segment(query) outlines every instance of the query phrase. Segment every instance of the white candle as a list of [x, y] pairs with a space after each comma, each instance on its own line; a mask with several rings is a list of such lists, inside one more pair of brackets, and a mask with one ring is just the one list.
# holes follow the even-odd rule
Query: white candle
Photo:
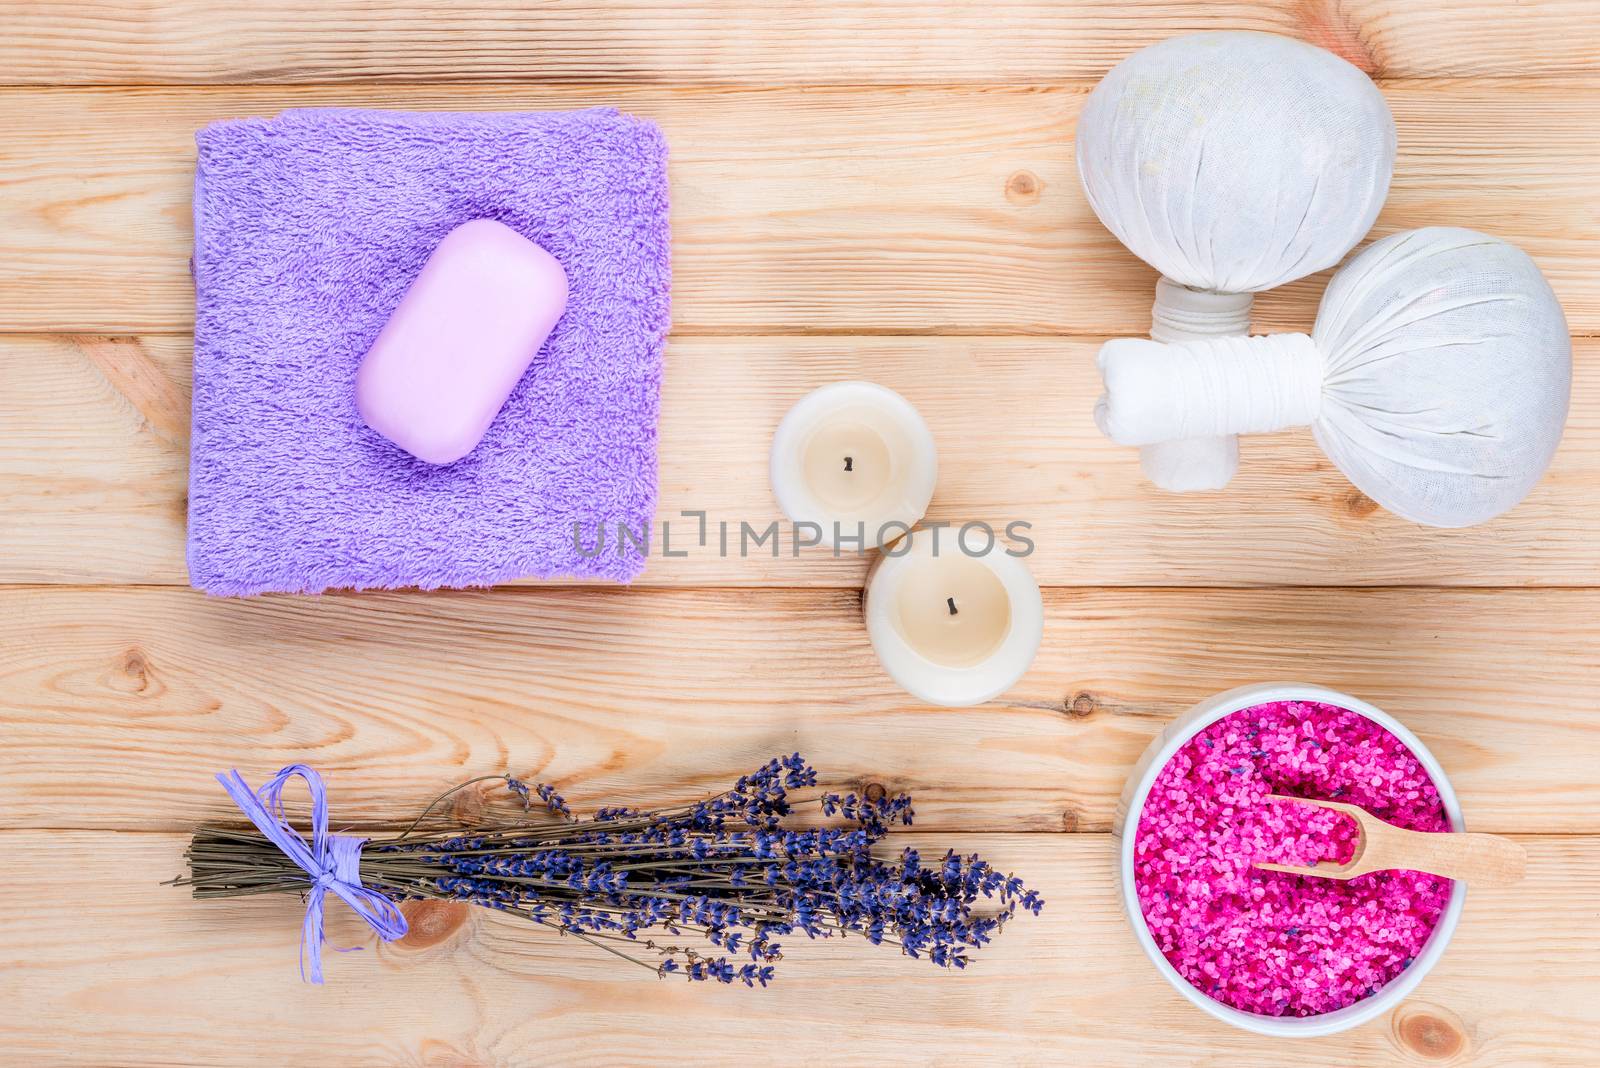
[[922, 528], [886, 549], [870, 573], [862, 605], [869, 635], [880, 662], [899, 685], [924, 702], [948, 706], [964, 706], [982, 703], [1002, 694], [1020, 679], [1034, 660], [1042, 638], [1043, 618], [1040, 590], [1024, 560], [1012, 555], [985, 528], [965, 541], [977, 557], [964, 552], [959, 529], [948, 527], [935, 531]]
[[917, 410], [897, 393], [871, 382], [853, 381], [824, 386], [798, 401], [785, 416], [772, 440], [770, 484], [781, 509], [793, 522], [814, 524], [821, 529], [821, 543], [833, 547], [850, 543], [864, 552], [903, 535], [925, 515], [937, 477], [937, 456], [932, 436]]

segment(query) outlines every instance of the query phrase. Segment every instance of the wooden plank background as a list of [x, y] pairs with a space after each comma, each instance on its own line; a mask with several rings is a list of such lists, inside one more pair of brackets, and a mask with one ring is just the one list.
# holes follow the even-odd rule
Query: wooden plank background
[[530, 5], [523, 0], [470, 0], [446, 5], [419, 0], [377, 5], [368, 0], [300, 0], [228, 9], [200, 0], [45, 0], [21, 5], [9, 20], [0, 66], [19, 85], [375, 81], [569, 80], [607, 82], [806, 84], [1009, 83], [1096, 78], [1125, 54], [1172, 35], [1222, 27], [1298, 35], [1339, 53], [1376, 77], [1593, 72], [1600, 52], [1600, 33], [1587, 0], [1562, 0], [1520, 5], [1512, 18], [1496, 0], [1420, 0], [1404, 4], [1372, 0], [1150, 0], [1085, 0], [1067, 5], [1040, 0], [813, 0], [802, 5], [759, 4], [744, 0], [560, 0]]
[[[1021, 1063], [1277, 1065], [1300, 1055], [1321, 1064], [1590, 1065], [1600, 1018], [1600, 709], [1600, 63], [1600, 11], [1584, 0], [1223, 0], [811, 0], [584, 0], [220, 5], [191, 0], [50, 0], [8, 5], [0, 52], [0, 843], [14, 867], [0, 897], [0, 1064], [634, 1064], [668, 1055], [721, 1064], [799, 1056], [826, 1064]], [[425, 109], [552, 109], [610, 102], [661, 122], [672, 148], [674, 323], [663, 406], [661, 514], [682, 546], [689, 508], [760, 527], [778, 516], [764, 480], [767, 440], [790, 402], [824, 381], [867, 376], [902, 390], [926, 414], [942, 449], [934, 519], [1031, 522], [1048, 628], [1035, 668], [1007, 696], [974, 710], [921, 707], [881, 675], [858, 621], [862, 562], [828, 555], [656, 558], [635, 590], [530, 584], [491, 591], [211, 600], [188, 589], [183, 557], [192, 310], [189, 197], [196, 128], [221, 118], [332, 104]], [[1488, 228], [1526, 247], [1553, 280], [1577, 339], [1573, 414], [1552, 472], [1513, 513], [1470, 531], [1431, 531], [1394, 519], [1352, 488], [1298, 432], [1247, 441], [1243, 474], [1225, 494], [1161, 495], [1092, 427], [1093, 349], [1104, 336], [1145, 330], [1153, 277], [1093, 220], [1071, 164], [1074, 117], [1097, 76], [1134, 49], [1179, 32], [1231, 26], [1295, 34], [1343, 55], [1378, 79], [1400, 127], [1396, 183], [1374, 235], [1431, 222]], [[332, 941], [369, 951], [330, 958], [328, 987], [302, 987], [294, 969], [299, 907], [293, 900], [200, 905], [158, 882], [179, 871], [185, 830], [227, 812], [210, 774], [233, 765], [255, 778], [302, 758], [328, 773], [338, 822], [390, 827], [451, 781], [508, 768], [555, 783], [578, 804], [691, 796], [795, 747], [841, 784], [913, 791], [921, 845], [979, 849], [1040, 885], [1051, 904], [955, 977], [851, 943], [804, 946], [769, 991], [710, 990], [638, 977], [563, 941], [452, 907], [420, 913], [405, 945], [379, 947], [337, 907]], [[1531, 879], [1516, 891], [1472, 894], [1455, 944], [1415, 996], [1390, 1017], [1344, 1035], [1288, 1047], [1216, 1026], [1169, 990], [1137, 950], [1116, 903], [1109, 826], [1120, 782], [1150, 737], [1197, 698], [1244, 681], [1299, 677], [1355, 692], [1400, 715], [1444, 762], [1474, 827], [1526, 836]], [[1305, 328], [1325, 277], [1259, 299], [1257, 329]]]
[[[1109, 892], [1115, 876], [1108, 835], [909, 836], [907, 845], [979, 847], [1003, 867], [1026, 872], [1050, 902], [1043, 914], [1008, 929], [972, 968], [954, 975], [853, 941], [809, 943], [784, 959], [782, 984], [762, 993], [640, 978], [610, 960], [498, 917], [443, 911], [411, 915], [418, 933], [405, 944], [379, 946], [343, 908], [330, 908], [329, 943], [366, 949], [330, 959], [326, 987], [307, 987], [292, 973], [302, 908], [294, 898], [198, 904], [157, 883], [181, 869], [181, 835], [123, 834], [115, 854], [92, 832], [0, 832], [0, 845], [21, 862], [0, 886], [0, 939], [14, 958], [0, 984], [10, 995], [6, 1042], [14, 1064], [43, 1064], [62, 1059], [63, 1036], [71, 1036], [75, 1058], [94, 1064], [250, 1063], [278, 1065], [382, 1064], [439, 1067], [500, 1064], [639, 1065], [680, 1057], [693, 1063], [1156, 1065], [1282, 1065], [1298, 1054], [1319, 1068], [1460, 1064], [1593, 1068], [1593, 901], [1600, 892], [1600, 838], [1529, 836], [1530, 877], [1521, 888], [1471, 894], [1453, 947], [1420, 990], [1391, 1017], [1335, 1039], [1283, 1045], [1209, 1023], [1162, 981], [1134, 943]], [[41, 917], [34, 882], [75, 874], [51, 885], [57, 906]], [[1552, 924], [1551, 916], [1586, 918], [1577, 924]], [[86, 940], [95, 931], [116, 931], [116, 938]]]
[[[325, 105], [454, 109], [554, 109], [610, 103], [661, 122], [671, 147], [674, 331], [678, 336], [824, 333], [1101, 334], [1147, 330], [1153, 278], [1094, 218], [1075, 177], [1072, 130], [1092, 80], [1053, 85], [926, 87], [731, 87], [487, 85], [0, 89], [0, 164], [8, 254], [0, 264], [0, 300], [9, 330], [129, 333], [183, 331], [192, 320], [190, 201], [195, 129], [217, 119]], [[1400, 130], [1395, 182], [1375, 234], [1421, 225], [1487, 226], [1524, 247], [1548, 273], [1576, 333], [1600, 333], [1600, 283], [1590, 258], [1600, 233], [1592, 192], [1600, 164], [1599, 77], [1397, 80], [1383, 85]], [[1309, 323], [1326, 279], [1321, 275], [1259, 298], [1257, 329], [1300, 328]]]

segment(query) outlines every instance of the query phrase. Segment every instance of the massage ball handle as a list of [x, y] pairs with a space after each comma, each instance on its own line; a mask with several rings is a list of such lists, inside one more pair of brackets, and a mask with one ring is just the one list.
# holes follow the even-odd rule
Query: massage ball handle
[[1315, 422], [1320, 412], [1325, 361], [1310, 335], [1294, 333], [1251, 337], [1233, 337], [1169, 344], [1139, 339], [1115, 339], [1103, 345], [1097, 357], [1106, 388], [1096, 405], [1096, 422], [1103, 433], [1120, 444], [1146, 446], [1157, 442], [1272, 432]]
[[[1248, 334], [1253, 297], [1251, 293], [1224, 293], [1188, 287], [1163, 276], [1157, 283], [1150, 336], [1156, 342], [1197, 341]], [[1158, 487], [1169, 492], [1199, 492], [1224, 488], [1237, 472], [1239, 458], [1238, 438], [1233, 434], [1153, 442], [1140, 448], [1141, 469], [1147, 478]]]

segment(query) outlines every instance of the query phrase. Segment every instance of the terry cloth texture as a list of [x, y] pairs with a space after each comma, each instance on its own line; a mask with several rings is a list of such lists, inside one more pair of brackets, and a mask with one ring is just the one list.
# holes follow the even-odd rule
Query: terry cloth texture
[[[669, 316], [669, 235], [665, 140], [654, 124], [608, 109], [542, 114], [468, 114], [313, 109], [214, 124], [200, 131], [194, 196], [196, 315], [188, 558], [193, 585], [219, 596], [338, 588], [476, 586], [525, 577], [634, 578], [646, 560], [616, 529], [646, 530], [655, 515], [659, 386]], [[567, 310], [477, 449], [442, 468], [415, 459], [364, 425], [355, 407], [353, 381], [358, 364], [429, 255], [451, 228], [475, 218], [495, 218], [545, 248], [563, 264], [571, 284]], [[608, 530], [604, 551], [594, 552], [597, 525]]]

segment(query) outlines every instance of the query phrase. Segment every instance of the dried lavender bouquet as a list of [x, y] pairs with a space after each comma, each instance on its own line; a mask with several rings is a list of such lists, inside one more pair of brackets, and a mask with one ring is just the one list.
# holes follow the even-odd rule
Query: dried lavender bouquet
[[[801, 933], [812, 939], [855, 934], [942, 967], [960, 968], [1020, 910], [1038, 914], [1044, 902], [1016, 877], [999, 873], [979, 857], [947, 854], [928, 865], [909, 847], [890, 863], [871, 854], [893, 827], [912, 824], [911, 799], [903, 794], [875, 801], [850, 793], [816, 792], [816, 771], [796, 754], [773, 760], [712, 798], [658, 811], [603, 807], [588, 819], [576, 819], [556, 791], [505, 775], [471, 779], [436, 799], [404, 834], [376, 840], [328, 833], [325, 791], [317, 772], [301, 764], [285, 768], [259, 791], [252, 792], [237, 772], [217, 776], [256, 829], [201, 828], [186, 853], [190, 875], [171, 880], [205, 899], [269, 893], [303, 893], [308, 903], [301, 950], [302, 975], [320, 983], [324, 896], [339, 895], [385, 940], [403, 936], [407, 923], [396, 902], [429, 898], [467, 902], [518, 916], [665, 976], [766, 986], [782, 953], [779, 938]], [[436, 831], [419, 831], [428, 815], [459, 789], [498, 779], [523, 802], [523, 819]], [[309, 841], [288, 823], [281, 792], [297, 776], [311, 788], [313, 832]], [[802, 830], [784, 826], [797, 811], [812, 806], [841, 826]]]

